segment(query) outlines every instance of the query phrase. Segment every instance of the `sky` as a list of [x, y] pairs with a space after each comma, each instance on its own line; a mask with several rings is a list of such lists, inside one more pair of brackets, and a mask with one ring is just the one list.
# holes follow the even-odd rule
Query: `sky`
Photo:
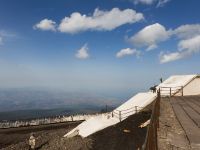
[[200, 71], [200, 17], [199, 0], [105, 0], [36, 0], [0, 0], [0, 88], [24, 88], [28, 87], [41, 88], [55, 88], [64, 89], [68, 91], [75, 91], [125, 93], [131, 94], [136, 91], [148, 90], [149, 87], [158, 83], [161, 76], [164, 80], [171, 75], [178, 74], [198, 74]]

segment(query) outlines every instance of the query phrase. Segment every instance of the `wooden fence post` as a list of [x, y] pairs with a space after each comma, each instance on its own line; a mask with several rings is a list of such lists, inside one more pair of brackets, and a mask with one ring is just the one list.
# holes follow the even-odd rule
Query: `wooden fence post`
[[73, 121], [73, 116], [71, 116], [71, 121]]
[[138, 113], [137, 106], [135, 106], [135, 113]]
[[170, 86], [170, 88], [170, 98], [172, 94], [171, 91], [172, 93], [171, 88]]
[[182, 97], [183, 95], [183, 85], [182, 88], [181, 92], [182, 90]]
[[119, 117], [120, 123], [122, 119], [121, 116], [121, 111], [119, 111]]

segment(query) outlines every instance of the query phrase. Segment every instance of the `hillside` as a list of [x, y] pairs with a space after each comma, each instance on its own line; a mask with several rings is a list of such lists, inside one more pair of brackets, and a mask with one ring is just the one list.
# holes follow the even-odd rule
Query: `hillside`
[[3, 147], [2, 150], [9, 150], [14, 149], [19, 150], [28, 150], [27, 141], [31, 132], [34, 132], [37, 138], [37, 148], [43, 150], [56, 150], [60, 149], [65, 150], [90, 150], [88, 149], [95, 150], [123, 150], [136, 149], [139, 147], [141, 147], [144, 141], [146, 133], [146, 128], [139, 128], [138, 126], [150, 118], [150, 112], [141, 112], [143, 113], [136, 114], [130, 117], [119, 124], [114, 126], [112, 126], [83, 139], [80, 137], [74, 137], [70, 139], [64, 138], [63, 139], [63, 135], [76, 126], [78, 124], [58, 124], [53, 126], [39, 127], [29, 127], [22, 130], [11, 130], [10, 132], [5, 130], [4, 131], [0, 130], [0, 146]]

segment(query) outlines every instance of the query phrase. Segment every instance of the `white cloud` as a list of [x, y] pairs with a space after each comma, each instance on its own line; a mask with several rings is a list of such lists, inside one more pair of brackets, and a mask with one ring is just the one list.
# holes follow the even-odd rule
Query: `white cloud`
[[154, 3], [154, 2], [158, 0], [133, 0], [134, 4], [140, 4], [138, 3], [143, 4], [150, 5]]
[[161, 63], [165, 63], [173, 61], [187, 57], [193, 54], [193, 53], [197, 53], [200, 52], [200, 35], [199, 35], [197, 36], [196, 36], [192, 38], [184, 40], [181, 40], [178, 44], [178, 50], [179, 51], [170, 53], [162, 54], [160, 56], [160, 61]]
[[135, 10], [131, 9], [120, 10], [119, 8], [113, 8], [112, 10], [108, 11], [100, 10], [97, 8], [91, 16], [83, 14], [78, 13], [80, 12], [75, 12], [70, 15], [69, 17], [65, 17], [61, 22], [58, 28], [59, 31], [62, 32], [74, 34], [82, 31], [91, 30], [97, 30], [99, 31], [104, 30], [109, 31], [114, 29], [122, 25], [130, 23], [128, 24], [131, 24], [140, 21], [144, 19], [144, 17], [142, 13], [137, 13]]
[[192, 38], [180, 41], [178, 45], [178, 47], [180, 51], [189, 50], [192, 52], [196, 52], [200, 51], [200, 35], [196, 36]]
[[35, 29], [39, 29], [44, 31], [48, 31], [48, 30], [52, 31], [56, 31], [56, 22], [53, 21], [48, 19], [45, 19], [41, 20], [41, 21], [32, 27]]
[[169, 33], [165, 28], [165, 27], [158, 23], [157, 23], [147, 26], [134, 35], [128, 40], [134, 45], [143, 47], [147, 47], [146, 51], [147, 50], [151, 50], [157, 48], [157, 44], [160, 42], [167, 40], [169, 37]]
[[85, 59], [89, 58], [89, 56], [88, 51], [89, 49], [86, 43], [85, 45], [84, 45], [79, 49], [75, 55], [76, 58], [81, 59]]
[[128, 39], [133, 45], [141, 47], [146, 47], [146, 51], [149, 51], [157, 48], [158, 47], [158, 43], [162, 42], [168, 39], [173, 36], [177, 37], [182, 40], [192, 38], [198, 35], [200, 35], [200, 24], [189, 24], [180, 26], [177, 28], [173, 30], [166, 30], [166, 28], [162, 25], [158, 23], [157, 23], [147, 26], [134, 35]]
[[200, 24], [186, 24], [188, 25], [183, 25], [177, 28], [173, 31], [173, 34], [177, 36], [178, 38], [183, 39], [191, 38], [200, 34]]
[[162, 7], [167, 3], [171, 1], [169, 0], [159, 0], [156, 7]]
[[135, 4], [137, 5], [138, 4], [151, 5], [155, 3], [157, 3], [156, 7], [159, 8], [157, 7], [162, 7], [167, 3], [172, 0], [129, 0], [131, 1]]
[[158, 46], [154, 44], [153, 44], [149, 46], [148, 46], [146, 50], [146, 51], [150, 51], [156, 49]]
[[182, 58], [181, 54], [178, 52], [173, 52], [171, 53], [165, 53], [167, 54], [161, 53], [160, 56], [160, 63], [165, 63], [177, 60]]
[[135, 49], [127, 48], [125, 49], [121, 49], [116, 55], [117, 58], [121, 58], [125, 56], [132, 55], [137, 55], [135, 56], [139, 57], [140, 53], [141, 52]]
[[3, 39], [3, 37], [6, 38], [12, 38], [17, 37], [17, 35], [13, 33], [3, 30], [0, 30], [0, 35]]
[[3, 39], [4, 38], [0, 37], [0, 45], [3, 45]]
[[15, 34], [4, 30], [0, 30], [0, 45], [2, 45], [8, 40], [12, 38], [16, 38], [18, 36]]

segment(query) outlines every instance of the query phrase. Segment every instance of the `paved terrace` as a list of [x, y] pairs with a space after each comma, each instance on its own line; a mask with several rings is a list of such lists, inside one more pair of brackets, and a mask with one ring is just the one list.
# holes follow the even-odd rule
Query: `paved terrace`
[[161, 98], [159, 123], [160, 127], [158, 130], [158, 149], [161, 150], [166, 150], [170, 149], [174, 150], [179, 149], [179, 150], [183, 149], [188, 150], [192, 149], [193, 150], [200, 150], [200, 96], [178, 96], [176, 97], [169, 97]]

